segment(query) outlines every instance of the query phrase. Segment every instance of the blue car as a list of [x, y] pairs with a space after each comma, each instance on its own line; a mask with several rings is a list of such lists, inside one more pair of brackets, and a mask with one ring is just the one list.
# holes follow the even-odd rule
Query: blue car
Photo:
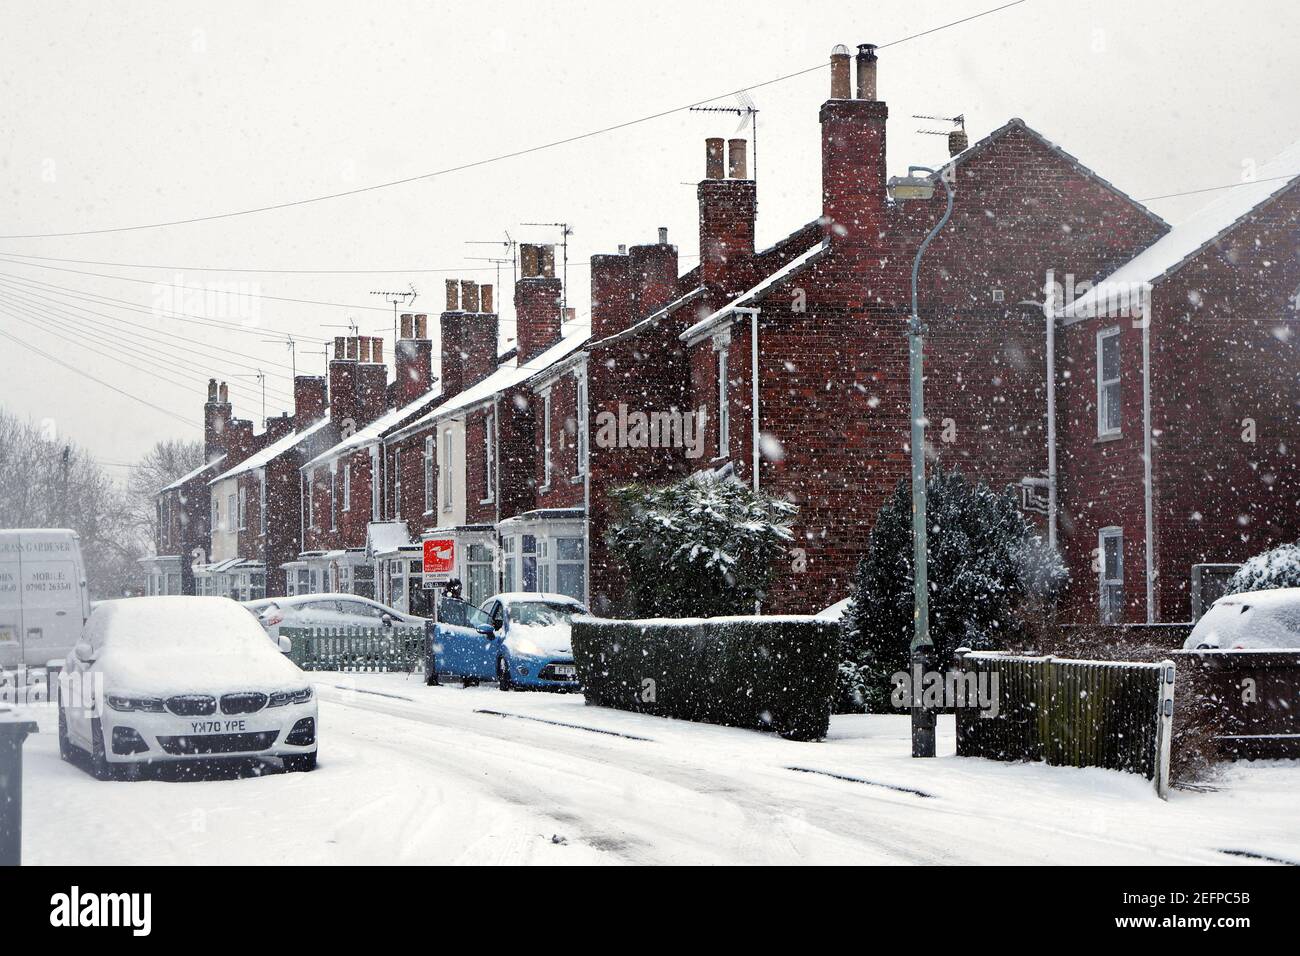
[[573, 690], [579, 687], [577, 671], [571, 649], [571, 618], [576, 614], [586, 614], [587, 610], [580, 602], [563, 594], [528, 592], [511, 592], [496, 595], [485, 602], [482, 607], [500, 640], [495, 672], [499, 688], [505, 692], [519, 687]]
[[494, 679], [503, 691], [526, 687], [565, 690], [578, 689], [579, 683], [570, 645], [570, 617], [587, 611], [583, 605], [572, 598], [558, 594], [520, 592], [500, 594], [488, 599], [480, 609], [458, 599], [446, 598], [439, 602], [437, 623], [430, 626], [431, 639], [425, 654], [425, 681], [432, 685], [444, 678], [460, 679], [467, 686]]

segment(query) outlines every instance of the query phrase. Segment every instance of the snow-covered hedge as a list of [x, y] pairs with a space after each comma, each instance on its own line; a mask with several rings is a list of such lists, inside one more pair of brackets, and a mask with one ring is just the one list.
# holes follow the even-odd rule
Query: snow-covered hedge
[[700, 619], [662, 619], [621, 621], [582, 617], [573, 619], [572, 648], [588, 703], [651, 714], [726, 725], [773, 729], [788, 739], [815, 740], [826, 735], [835, 685], [841, 628], [835, 622], [800, 616], [756, 616]]
[[1229, 584], [1226, 593], [1232, 594], [1281, 588], [1300, 587], [1300, 544], [1284, 544], [1269, 551], [1256, 555], [1245, 562], [1235, 573]]

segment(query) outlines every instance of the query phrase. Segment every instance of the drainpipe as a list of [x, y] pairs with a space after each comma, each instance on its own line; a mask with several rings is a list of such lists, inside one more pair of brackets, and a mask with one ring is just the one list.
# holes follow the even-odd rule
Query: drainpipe
[[1154, 603], [1154, 582], [1155, 566], [1153, 550], [1154, 529], [1153, 522], [1153, 486], [1150, 360], [1150, 307], [1149, 304], [1141, 315], [1143, 373], [1143, 442], [1144, 482], [1145, 536], [1146, 620], [1149, 625], [1155, 622]]
[[1058, 510], [1057, 487], [1056, 399], [1055, 390], [1055, 313], [1056, 305], [1053, 293], [1053, 274], [1049, 272], [1047, 286], [1049, 290], [1044, 307], [1046, 319], [1046, 375], [1048, 487], [1048, 541], [1050, 549], [1055, 552], [1057, 548], [1057, 520]]

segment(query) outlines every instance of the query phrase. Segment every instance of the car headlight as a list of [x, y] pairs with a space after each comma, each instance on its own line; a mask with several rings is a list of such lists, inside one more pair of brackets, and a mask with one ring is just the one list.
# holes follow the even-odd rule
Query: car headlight
[[519, 654], [530, 656], [540, 656], [544, 653], [541, 647], [533, 641], [525, 637], [520, 637], [511, 641], [511, 650]]
[[269, 700], [268, 707], [273, 707], [305, 703], [311, 700], [314, 694], [311, 686], [297, 690], [271, 693]]
[[163, 699], [150, 697], [133, 697], [121, 695], [107, 695], [106, 700], [109, 707], [116, 711], [127, 712], [165, 713]]

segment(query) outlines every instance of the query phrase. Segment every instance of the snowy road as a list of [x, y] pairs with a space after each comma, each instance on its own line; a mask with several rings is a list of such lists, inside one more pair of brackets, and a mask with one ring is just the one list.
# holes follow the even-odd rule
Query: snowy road
[[837, 717], [824, 744], [795, 743], [755, 732], [663, 720], [585, 706], [580, 696], [499, 692], [494, 688], [429, 687], [403, 675], [316, 675], [322, 722], [320, 768], [313, 774], [272, 773], [180, 782], [101, 783], [58, 759], [53, 712], [31, 708], [43, 731], [27, 743], [25, 858], [28, 863], [892, 863], [1249, 863], [1225, 849], [1300, 862], [1300, 821], [1294, 811], [1300, 764], [1239, 765], [1226, 771], [1214, 792], [1176, 792], [1163, 804], [1140, 778], [1104, 771], [999, 764], [953, 757], [950, 722], [935, 761], [910, 760], [907, 717]]

